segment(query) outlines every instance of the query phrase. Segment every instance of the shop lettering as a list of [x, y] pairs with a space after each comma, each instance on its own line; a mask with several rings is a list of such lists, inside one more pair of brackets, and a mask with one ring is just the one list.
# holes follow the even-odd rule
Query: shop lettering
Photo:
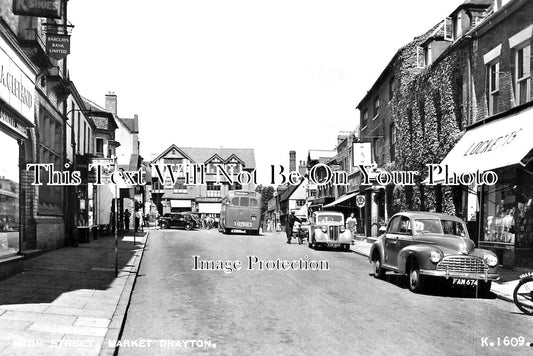
[[58, 10], [59, 8], [59, 1], [49, 0], [27, 0], [25, 1], [19, 1], [17, 6], [18, 6], [20, 10], [38, 9], [41, 10]]
[[32, 94], [13, 74], [9, 72], [5, 69], [4, 65], [0, 65], [0, 83], [5, 87], [29, 109], [33, 108], [33, 98]]
[[513, 142], [514, 140], [522, 129], [521, 128], [508, 134], [487, 140], [475, 142], [465, 151], [464, 156], [467, 156], [480, 154], [498, 149]]

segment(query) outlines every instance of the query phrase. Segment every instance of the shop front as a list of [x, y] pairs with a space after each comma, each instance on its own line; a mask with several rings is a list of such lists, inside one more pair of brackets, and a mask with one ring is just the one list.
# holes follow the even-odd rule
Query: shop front
[[21, 186], [21, 177], [26, 175], [25, 169], [26, 163], [34, 158], [35, 152], [32, 148], [30, 129], [35, 128], [35, 81], [36, 71], [24, 60], [22, 55], [9, 44], [4, 38], [0, 35], [0, 68], [2, 73], [0, 83], [0, 140], [2, 151], [0, 155], [0, 280], [19, 271], [22, 265], [20, 251], [35, 246], [35, 235], [24, 231], [32, 217], [28, 208], [33, 202], [33, 196], [31, 186]]
[[[455, 178], [462, 177], [463, 182], [483, 176], [482, 173], [492, 171], [498, 179], [494, 185], [491, 179], [469, 186], [478, 192], [478, 211], [476, 215], [478, 229], [479, 247], [492, 250], [498, 255], [500, 264], [512, 268], [519, 266], [533, 266], [533, 139], [533, 109], [531, 104], [526, 107], [520, 107], [486, 121], [480, 122], [471, 126], [442, 162], [443, 172], [437, 179], [444, 184], [451, 184]], [[447, 173], [443, 170], [447, 167]]]

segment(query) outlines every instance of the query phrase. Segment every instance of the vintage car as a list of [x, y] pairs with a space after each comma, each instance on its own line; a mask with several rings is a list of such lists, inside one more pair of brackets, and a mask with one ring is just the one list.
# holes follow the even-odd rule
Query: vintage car
[[190, 230], [199, 226], [198, 222], [194, 214], [186, 212], [180, 213], [166, 213], [161, 217], [159, 219], [159, 225], [161, 229], [165, 229], [173, 227], [183, 228], [187, 230]]
[[391, 218], [385, 232], [372, 244], [369, 255], [369, 260], [373, 266], [373, 273], [376, 278], [383, 278], [387, 270], [408, 276], [408, 285], [410, 290], [414, 292], [421, 292], [424, 288], [424, 283], [428, 277], [440, 277], [450, 281], [452, 285], [471, 286], [478, 288], [478, 295], [487, 295], [491, 287], [491, 281], [499, 279], [498, 262], [497, 256], [491, 251], [475, 248], [474, 242], [470, 239], [464, 221], [457, 217], [438, 213], [416, 212], [403, 212], [395, 215]]
[[339, 212], [325, 211], [313, 212], [310, 219], [309, 236], [308, 243], [310, 248], [327, 247], [341, 248], [348, 251], [352, 242], [353, 237], [351, 232], [345, 228], [345, 223], [343, 214]]

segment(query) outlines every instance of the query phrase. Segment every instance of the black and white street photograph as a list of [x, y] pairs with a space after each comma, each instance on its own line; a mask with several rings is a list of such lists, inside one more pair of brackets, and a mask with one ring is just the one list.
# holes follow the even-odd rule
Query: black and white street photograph
[[533, 87], [532, 82], [533, 0], [358, 1], [354, 0], [0, 0], [0, 356], [291, 355], [531, 355], [533, 351]]

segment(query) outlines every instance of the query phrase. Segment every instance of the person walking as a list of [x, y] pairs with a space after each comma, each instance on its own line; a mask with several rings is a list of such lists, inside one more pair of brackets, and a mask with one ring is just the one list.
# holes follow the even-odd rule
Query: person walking
[[350, 231], [351, 232], [353, 236], [353, 240], [355, 240], [356, 233], [357, 227], [357, 221], [354, 216], [354, 213], [351, 213], [349, 217], [346, 220], [346, 229]]
[[296, 218], [295, 213], [293, 210], [290, 215], [288, 217], [286, 226], [287, 244], [290, 244], [291, 242], [292, 236], [292, 232], [294, 225], [296, 221], [300, 223], [301, 223], [301, 221], [297, 216]]
[[134, 224], [135, 232], [138, 232], [141, 224], [142, 218], [142, 214], [141, 216], [140, 210], [137, 210], [134, 215]]
[[124, 217], [125, 229], [127, 231], [129, 231], [129, 226], [131, 214], [127, 208], [124, 213]]

